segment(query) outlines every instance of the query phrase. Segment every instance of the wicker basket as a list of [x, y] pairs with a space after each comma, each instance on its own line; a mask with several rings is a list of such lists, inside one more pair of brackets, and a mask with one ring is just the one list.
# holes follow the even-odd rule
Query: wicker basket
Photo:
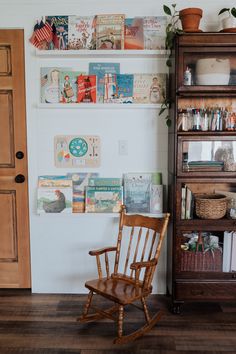
[[195, 197], [196, 214], [199, 218], [204, 219], [219, 219], [224, 217], [226, 213], [227, 207], [228, 198], [224, 195], [218, 194], [196, 194]]
[[222, 270], [222, 252], [218, 249], [213, 251], [213, 253], [210, 251], [204, 252], [184, 251], [181, 252], [180, 271], [200, 271], [221, 272]]

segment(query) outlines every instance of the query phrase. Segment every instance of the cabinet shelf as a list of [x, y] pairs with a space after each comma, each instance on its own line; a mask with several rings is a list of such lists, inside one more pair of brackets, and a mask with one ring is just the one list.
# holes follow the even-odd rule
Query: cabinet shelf
[[159, 109], [161, 108], [161, 104], [121, 104], [113, 103], [115, 104], [103, 103], [97, 103], [93, 104], [87, 103], [73, 103], [65, 104], [61, 103], [55, 104], [43, 103], [37, 104], [37, 108], [44, 109], [106, 109], [104, 110], [111, 109]]
[[56, 50], [40, 50], [36, 49], [35, 54], [36, 56], [45, 57], [61, 57], [65, 58], [80, 57], [84, 58], [95, 57], [129, 57], [133, 58], [136, 57], [143, 58], [141, 57], [150, 58], [167, 58], [171, 52], [168, 50], [60, 50], [62, 51]]

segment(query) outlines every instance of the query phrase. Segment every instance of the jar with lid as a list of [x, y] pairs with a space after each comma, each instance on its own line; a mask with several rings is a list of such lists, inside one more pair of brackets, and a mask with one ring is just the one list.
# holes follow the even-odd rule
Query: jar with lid
[[228, 214], [229, 218], [234, 219], [236, 219], [236, 199], [233, 199], [233, 197], [229, 203], [228, 208]]

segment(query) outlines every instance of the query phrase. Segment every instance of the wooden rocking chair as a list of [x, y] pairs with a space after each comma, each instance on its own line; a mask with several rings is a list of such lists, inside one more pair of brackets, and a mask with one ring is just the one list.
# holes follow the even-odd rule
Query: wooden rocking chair
[[[77, 320], [83, 323], [100, 319], [107, 318], [118, 322], [118, 336], [113, 343], [125, 343], [133, 340], [139, 337], [152, 328], [161, 317], [161, 313], [160, 309], [151, 319], [148, 311], [146, 301], [147, 296], [152, 293], [152, 279], [156, 268], [168, 222], [170, 214], [167, 214], [161, 218], [150, 217], [139, 215], [129, 215], [125, 213], [125, 207], [122, 206], [120, 214], [119, 229], [118, 238], [116, 247], [108, 247], [97, 250], [90, 251], [89, 254], [96, 257], [98, 273], [98, 279], [85, 282], [85, 287], [89, 289], [89, 292], [82, 316]], [[133, 305], [144, 311], [146, 323], [143, 327], [128, 335], [123, 335], [124, 305]], [[115, 305], [106, 310], [102, 310], [90, 305], [94, 293], [113, 301]], [[115, 252], [115, 258], [114, 271], [110, 276], [108, 254], [110, 252]], [[106, 278], [102, 276], [102, 271], [100, 255], [104, 254], [106, 274]], [[133, 304], [136, 300], [141, 300], [142, 307]], [[121, 271], [122, 256], [124, 259], [124, 264], [123, 271]], [[90, 307], [96, 311], [92, 314], [88, 314]], [[122, 252], [125, 247], [125, 258]], [[113, 315], [117, 312], [118, 316]]]

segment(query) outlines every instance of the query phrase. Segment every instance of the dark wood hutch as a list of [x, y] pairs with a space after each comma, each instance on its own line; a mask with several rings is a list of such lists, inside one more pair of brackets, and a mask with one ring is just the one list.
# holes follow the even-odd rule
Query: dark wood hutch
[[[168, 137], [169, 141], [168, 182], [169, 209], [171, 213], [171, 221], [168, 233], [168, 290], [172, 295], [174, 313], [180, 313], [182, 304], [186, 301], [236, 301], [236, 273], [231, 264], [232, 248], [226, 253], [230, 238], [233, 243], [233, 230], [236, 230], [236, 219], [230, 215], [231, 205], [236, 194], [236, 33], [188, 33], [176, 36], [174, 49], [171, 56], [172, 64], [170, 71], [170, 94], [171, 104], [170, 108], [171, 124]], [[200, 194], [218, 194], [224, 194], [228, 197], [225, 217], [215, 218], [215, 207], [212, 207], [213, 218], [204, 218], [196, 216], [196, 197]]]

